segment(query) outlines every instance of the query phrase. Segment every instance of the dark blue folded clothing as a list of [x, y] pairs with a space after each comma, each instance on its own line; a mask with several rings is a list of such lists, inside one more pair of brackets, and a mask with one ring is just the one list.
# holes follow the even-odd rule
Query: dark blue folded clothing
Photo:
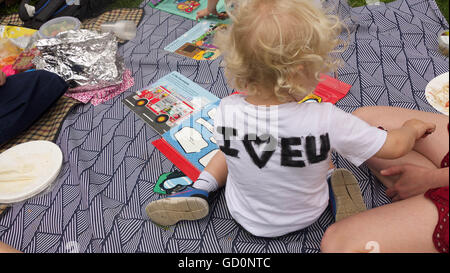
[[0, 146], [6, 142], [12, 139], [27, 129], [36, 121], [67, 91], [68, 87], [65, 81], [56, 74], [45, 71], [35, 71], [18, 74], [8, 77], [5, 85], [0, 87]]

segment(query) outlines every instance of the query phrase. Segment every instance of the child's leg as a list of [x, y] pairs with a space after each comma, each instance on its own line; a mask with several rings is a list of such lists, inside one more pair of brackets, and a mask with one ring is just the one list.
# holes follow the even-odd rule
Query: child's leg
[[337, 169], [332, 172], [330, 177], [328, 179], [330, 190], [330, 199], [333, 212], [336, 221], [339, 221], [352, 215], [362, 212], [366, 210], [366, 206], [364, 202], [360, 187], [358, 182], [354, 176], [351, 172], [345, 169]]
[[330, 226], [325, 233], [321, 245], [322, 252], [388, 252], [437, 252], [432, 240], [434, 230], [439, 216], [435, 205], [423, 195], [420, 195], [415, 197], [373, 209], [367, 211], [347, 218]]
[[157, 224], [165, 226], [173, 225], [182, 220], [196, 220], [201, 219], [207, 216], [209, 212], [208, 196], [210, 192], [215, 191], [219, 188], [225, 185], [228, 172], [225, 157], [220, 150], [211, 160], [208, 165], [191, 187], [187, 187], [184, 191], [176, 192], [165, 198], [151, 202], [146, 208], [146, 211], [151, 220]]
[[206, 167], [204, 171], [193, 185], [194, 188], [201, 189], [210, 192], [214, 191], [221, 187], [225, 186], [226, 181], [227, 179], [228, 171], [224, 154], [219, 150], [210, 161]]

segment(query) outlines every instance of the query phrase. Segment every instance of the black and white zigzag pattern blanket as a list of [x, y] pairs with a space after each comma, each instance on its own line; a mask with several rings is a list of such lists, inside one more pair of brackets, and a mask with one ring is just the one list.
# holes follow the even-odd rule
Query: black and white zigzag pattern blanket
[[[220, 97], [228, 96], [232, 91], [226, 85], [223, 69], [219, 67], [220, 60], [200, 62], [167, 53], [163, 48], [192, 27], [196, 22], [155, 10], [143, 3], [146, 14], [139, 28], [137, 37], [120, 48], [128, 67], [132, 69], [137, 84], [120, 96], [100, 106], [87, 105], [78, 107], [65, 121], [57, 143], [63, 149], [64, 163], [61, 174], [49, 193], [15, 205], [0, 218], [0, 240], [26, 252], [161, 252], [165, 253], [182, 252], [219, 252], [234, 253], [251, 252], [262, 253], [285, 252], [293, 253], [318, 252], [322, 235], [332, 221], [331, 211], [327, 210], [316, 223], [305, 229], [279, 238], [269, 239], [257, 238], [242, 230], [233, 220], [228, 212], [222, 191], [212, 204], [210, 216], [202, 220], [193, 222], [182, 222], [167, 230], [161, 229], [146, 219], [143, 209], [149, 202], [161, 198], [152, 191], [159, 175], [175, 169], [173, 165], [150, 144], [159, 135], [121, 103], [123, 98], [153, 82], [172, 71], [178, 71]], [[448, 60], [439, 52], [436, 38], [439, 31], [449, 27], [433, 0], [400, 0], [390, 3], [350, 9], [345, 0], [337, 2], [337, 11], [344, 18], [350, 19], [351, 38], [349, 48], [342, 54], [346, 64], [339, 72], [339, 78], [353, 86], [349, 95], [336, 105], [349, 112], [361, 106], [376, 105], [389, 105], [431, 111], [435, 111], [426, 101], [423, 90], [428, 82], [437, 75], [448, 71]], [[360, 183], [368, 207], [376, 207], [390, 202], [381, 186], [365, 167], [357, 168], [335, 154], [334, 159], [339, 167], [348, 168], [355, 173]]]

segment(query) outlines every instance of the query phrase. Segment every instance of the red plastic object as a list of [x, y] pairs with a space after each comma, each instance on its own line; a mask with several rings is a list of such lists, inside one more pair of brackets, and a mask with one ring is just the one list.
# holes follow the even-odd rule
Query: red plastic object
[[152, 144], [172, 162], [176, 166], [187, 176], [193, 181], [196, 181], [199, 176], [201, 172], [184, 157], [177, 152], [168, 142], [161, 138], [152, 142]]
[[327, 75], [323, 74], [321, 76], [321, 81], [318, 85], [313, 93], [316, 95], [321, 97], [323, 102], [327, 102], [335, 104], [341, 99], [347, 95], [351, 88], [351, 85], [345, 83]]
[[[322, 98], [322, 102], [327, 102], [335, 104], [341, 99], [347, 95], [350, 90], [352, 86], [325, 74], [321, 74], [321, 80], [314, 91], [313, 94]], [[230, 95], [241, 94], [246, 94], [242, 92], [236, 91]]]

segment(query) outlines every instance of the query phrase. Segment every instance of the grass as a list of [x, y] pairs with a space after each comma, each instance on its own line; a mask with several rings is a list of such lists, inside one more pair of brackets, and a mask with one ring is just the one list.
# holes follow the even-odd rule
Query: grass
[[[121, 8], [136, 8], [145, 0], [116, 0], [108, 6], [107, 9], [108, 10], [116, 9]], [[448, 0], [447, 1], [448, 3]]]
[[[445, 18], [447, 19], [447, 22], [449, 22], [449, 0], [436, 0], [436, 2]], [[353, 7], [357, 7], [362, 6], [366, 4], [366, 1], [364, 0], [348, 0], [349, 4]], [[387, 3], [395, 1], [393, 0], [381, 0], [381, 2]]]
[[449, 0], [436, 0], [437, 3], [442, 13], [445, 17], [448, 23], [449, 21]]

